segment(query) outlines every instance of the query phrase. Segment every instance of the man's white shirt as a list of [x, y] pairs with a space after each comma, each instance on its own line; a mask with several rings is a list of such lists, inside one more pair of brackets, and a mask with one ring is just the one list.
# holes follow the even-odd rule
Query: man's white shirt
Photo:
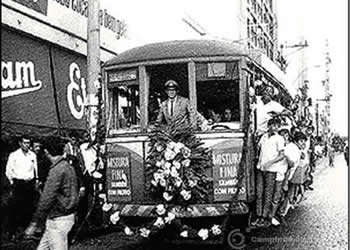
[[[170, 115], [174, 115], [174, 111], [177, 99], [177, 95], [176, 97], [172, 99], [168, 98], [168, 114]], [[171, 103], [173, 106], [173, 114], [171, 111]]]
[[260, 157], [259, 161], [258, 168], [259, 169], [263, 171], [276, 172], [280, 171], [281, 165], [281, 161], [280, 161], [262, 169], [261, 165], [265, 164], [265, 163], [274, 159], [278, 156], [280, 152], [284, 150], [285, 145], [285, 141], [283, 137], [278, 134], [277, 133], [269, 137], [268, 133], [265, 133], [261, 138], [259, 143], [260, 149]]
[[301, 156], [301, 151], [296, 144], [291, 142], [286, 145], [284, 152], [284, 154], [286, 158], [283, 162], [288, 168], [288, 164], [292, 164], [292, 168], [291, 168], [289, 173], [288, 180], [290, 180], [293, 176], [299, 164]]
[[281, 113], [286, 108], [282, 106], [282, 105], [275, 101], [271, 101], [265, 105], [262, 101], [258, 101], [257, 106], [257, 132], [260, 134], [266, 133], [268, 130], [268, 125], [267, 127], [268, 121], [273, 117], [268, 113], [271, 112]]
[[6, 167], [6, 175], [12, 185], [14, 179], [27, 180], [31, 180], [35, 178], [37, 174], [37, 158], [34, 152], [30, 151], [30, 150], [26, 153], [25, 154], [21, 148], [19, 148], [19, 149], [13, 152], [9, 155], [8, 161]]

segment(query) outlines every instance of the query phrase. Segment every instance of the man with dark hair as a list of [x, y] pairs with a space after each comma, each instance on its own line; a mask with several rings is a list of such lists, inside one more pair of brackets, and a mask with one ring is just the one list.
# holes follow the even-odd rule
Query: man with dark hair
[[284, 138], [277, 133], [281, 123], [280, 119], [273, 118], [268, 121], [268, 132], [261, 137], [258, 147], [260, 152], [257, 166], [256, 179], [256, 193], [257, 197], [256, 208], [257, 219], [252, 223], [253, 226], [264, 227], [270, 226], [272, 219], [277, 208], [277, 205], [280, 199], [281, 181], [277, 191], [275, 186], [277, 174], [280, 168], [279, 163], [285, 158], [283, 153], [285, 144]]
[[65, 144], [58, 139], [54, 139], [51, 141], [54, 146], [49, 149], [50, 157], [54, 163], [51, 166], [45, 186], [36, 211], [30, 224], [25, 231], [25, 236], [33, 236], [36, 230], [38, 222], [42, 219], [46, 218], [46, 227], [42, 238], [37, 249], [68, 249], [68, 234], [75, 222], [75, 215], [79, 199], [77, 177], [74, 169], [63, 156]]
[[35, 195], [35, 188], [38, 177], [37, 160], [35, 153], [30, 150], [31, 141], [29, 136], [23, 135], [19, 142], [20, 148], [9, 155], [6, 167], [6, 176], [8, 179], [11, 186], [12, 196], [10, 203], [10, 208], [9, 223], [10, 227], [9, 232], [9, 236], [10, 240], [14, 239], [16, 235], [16, 231], [19, 226], [27, 226], [31, 218], [34, 209]]
[[78, 134], [74, 131], [73, 131], [69, 133], [68, 137], [69, 137], [68, 141], [65, 146], [64, 149], [65, 156], [75, 156], [75, 158], [78, 154], [78, 150], [79, 146], [78, 145], [79, 141]]

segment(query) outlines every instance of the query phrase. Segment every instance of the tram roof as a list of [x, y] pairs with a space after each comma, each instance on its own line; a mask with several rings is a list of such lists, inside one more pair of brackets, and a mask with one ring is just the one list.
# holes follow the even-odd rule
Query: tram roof
[[105, 66], [124, 64], [146, 61], [150, 61], [172, 59], [195, 58], [199, 57], [230, 56], [247, 56], [247, 52], [235, 44], [226, 41], [212, 40], [178, 40], [172, 41], [158, 43], [154, 43], [130, 49], [109, 60], [105, 64]]

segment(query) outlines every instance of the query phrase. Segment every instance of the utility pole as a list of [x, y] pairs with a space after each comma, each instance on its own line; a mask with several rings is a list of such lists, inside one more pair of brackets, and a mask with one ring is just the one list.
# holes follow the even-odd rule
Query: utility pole
[[97, 127], [99, 114], [98, 101], [98, 92], [100, 87], [100, 29], [99, 18], [100, 0], [88, 0], [88, 15], [87, 38], [87, 70], [88, 74], [87, 95], [87, 103], [85, 107], [87, 116], [87, 126], [90, 136], [91, 143], [96, 140]]
[[326, 137], [327, 141], [331, 138], [329, 138], [331, 130], [330, 127], [330, 104], [332, 93], [331, 95], [330, 88], [330, 73], [329, 75], [330, 69], [330, 64], [331, 62], [329, 50], [328, 39], [326, 41], [326, 47], [325, 66], [325, 79], [323, 83], [324, 84], [325, 94], [325, 98], [326, 104], [325, 108], [326, 114]]

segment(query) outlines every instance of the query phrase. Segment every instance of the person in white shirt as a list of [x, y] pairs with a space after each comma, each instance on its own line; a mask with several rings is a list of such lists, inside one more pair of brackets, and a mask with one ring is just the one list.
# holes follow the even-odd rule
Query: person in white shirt
[[258, 137], [259, 136], [267, 132], [268, 130], [268, 126], [267, 124], [270, 119], [273, 118], [272, 113], [281, 114], [291, 114], [291, 112], [287, 110], [287, 109], [277, 102], [272, 100], [271, 96], [267, 93], [265, 93], [261, 98], [261, 102], [258, 102], [256, 109], [257, 111], [257, 129], [256, 133]]
[[19, 226], [27, 226], [31, 219], [32, 214], [34, 211], [35, 206], [34, 202], [35, 202], [36, 187], [38, 180], [38, 174], [37, 159], [35, 153], [30, 150], [31, 142], [29, 136], [23, 135], [19, 142], [20, 148], [9, 155], [6, 167], [6, 176], [11, 184], [12, 198], [10, 202], [9, 229], [9, 239], [14, 239], [16, 235], [16, 231]]
[[280, 119], [273, 118], [268, 121], [268, 133], [265, 133], [261, 138], [258, 146], [260, 151], [256, 174], [256, 194], [257, 198], [256, 203], [256, 212], [257, 218], [252, 224], [253, 226], [264, 227], [270, 227], [273, 214], [271, 212], [274, 208], [276, 202], [274, 198], [279, 200], [278, 196], [273, 197], [274, 193], [276, 176], [280, 166], [280, 162], [285, 158], [283, 153], [285, 144], [284, 138], [277, 133], [281, 123]]
[[296, 190], [296, 184], [290, 182], [296, 170], [300, 164], [302, 151], [305, 147], [305, 145], [307, 138], [304, 133], [297, 131], [293, 137], [293, 141], [287, 144], [284, 151], [284, 154], [286, 158], [285, 161], [288, 165], [288, 170], [285, 177], [284, 183], [284, 189], [287, 193], [285, 198], [282, 203], [279, 210], [279, 218], [284, 222], [284, 217], [287, 213], [290, 206], [293, 202], [294, 194]]

